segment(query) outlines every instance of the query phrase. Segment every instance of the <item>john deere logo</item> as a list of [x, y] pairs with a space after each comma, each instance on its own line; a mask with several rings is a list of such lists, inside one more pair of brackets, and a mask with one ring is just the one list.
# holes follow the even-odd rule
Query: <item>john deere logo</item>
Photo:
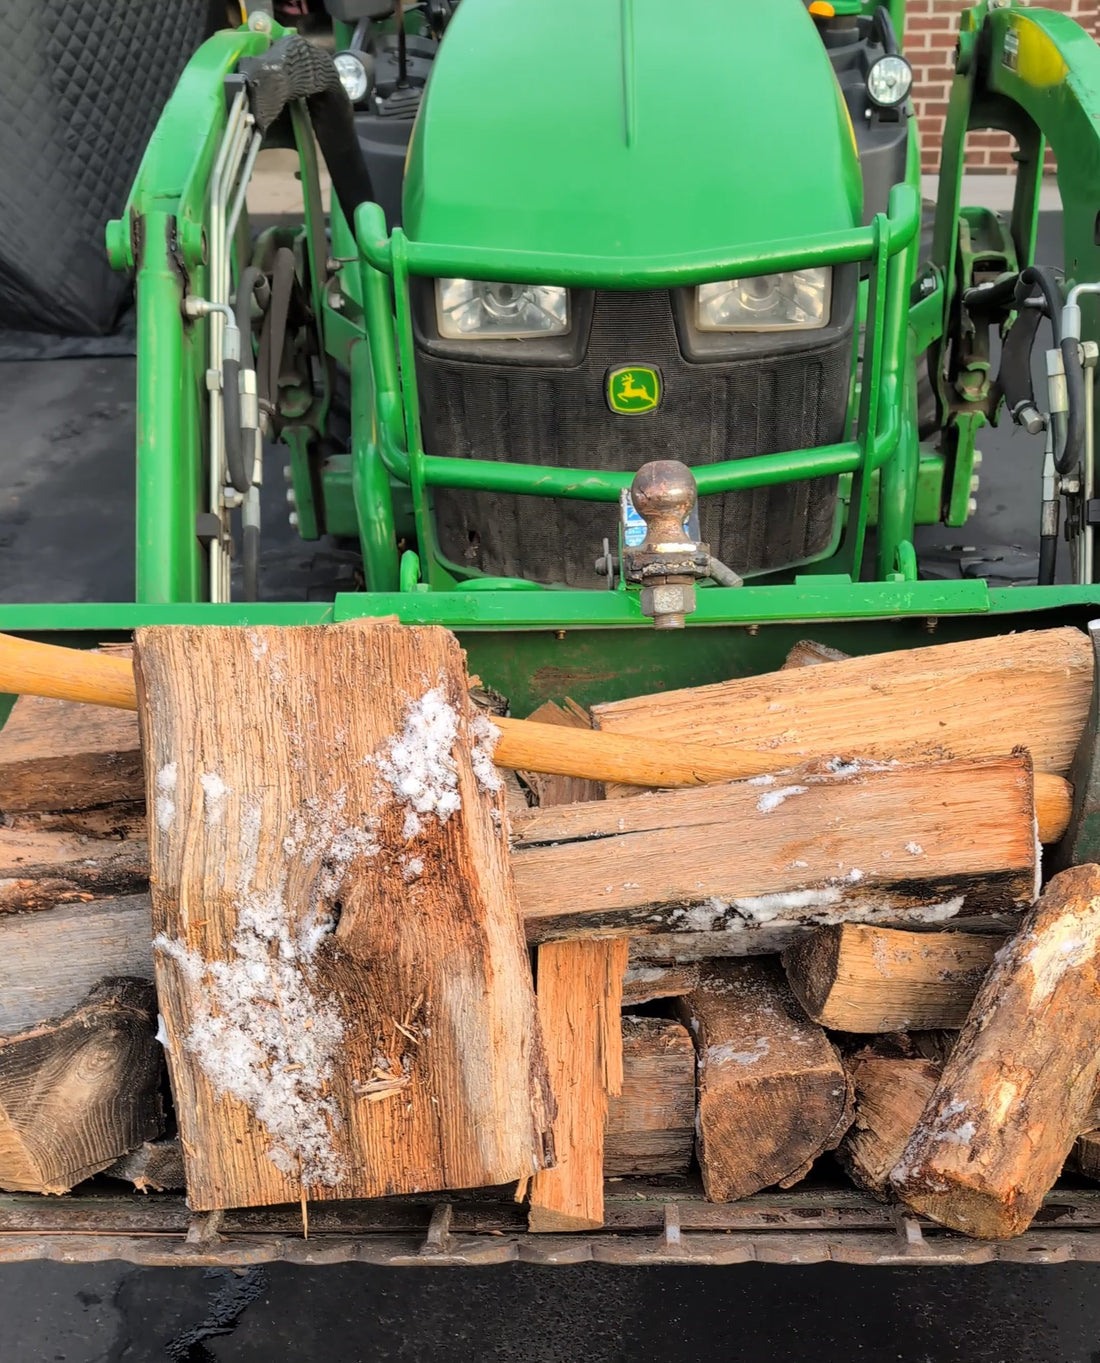
[[607, 375], [607, 399], [612, 412], [627, 415], [640, 414], [653, 410], [658, 406], [661, 396], [661, 381], [658, 371], [650, 367], [637, 365], [612, 369]]

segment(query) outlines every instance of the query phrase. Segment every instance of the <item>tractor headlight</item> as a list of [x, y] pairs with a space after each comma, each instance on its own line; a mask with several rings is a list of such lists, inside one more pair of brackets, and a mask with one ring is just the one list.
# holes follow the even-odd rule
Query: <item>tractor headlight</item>
[[824, 267], [708, 283], [696, 289], [695, 326], [702, 332], [752, 332], [823, 328], [829, 320], [832, 270]]
[[362, 59], [355, 52], [346, 51], [336, 54], [333, 60], [342, 85], [352, 104], [360, 102], [367, 94], [369, 83], [368, 72]]
[[900, 105], [908, 97], [913, 81], [913, 73], [909, 62], [901, 55], [886, 55], [875, 62], [868, 71], [867, 82], [868, 92], [873, 102], [882, 107], [891, 108]]
[[447, 339], [515, 339], [564, 335], [569, 331], [570, 322], [568, 289], [561, 287], [455, 279], [437, 279], [436, 284], [436, 310], [439, 335]]

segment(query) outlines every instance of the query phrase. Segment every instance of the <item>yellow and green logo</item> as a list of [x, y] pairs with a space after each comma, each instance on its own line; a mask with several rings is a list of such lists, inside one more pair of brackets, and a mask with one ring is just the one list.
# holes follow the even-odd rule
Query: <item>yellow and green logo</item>
[[642, 414], [653, 410], [658, 406], [661, 396], [661, 380], [658, 370], [647, 366], [634, 365], [612, 369], [607, 376], [607, 400], [612, 411], [624, 415]]

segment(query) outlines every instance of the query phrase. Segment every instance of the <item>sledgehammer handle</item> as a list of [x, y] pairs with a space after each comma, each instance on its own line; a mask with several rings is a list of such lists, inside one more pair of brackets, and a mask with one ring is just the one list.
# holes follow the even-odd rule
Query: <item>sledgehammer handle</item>
[[35, 695], [64, 700], [98, 704], [137, 711], [137, 697], [132, 665], [127, 658], [30, 641], [0, 633], [0, 692]]
[[[501, 735], [493, 757], [498, 766], [633, 785], [665, 788], [695, 786], [744, 778], [795, 764], [794, 759], [778, 757], [774, 752], [739, 750], [714, 751], [702, 745], [662, 742], [643, 737], [569, 728], [516, 719], [494, 719]], [[134, 710], [138, 709], [132, 664], [127, 658], [29, 641], [0, 633], [0, 692], [36, 695]], [[1036, 809], [1041, 842], [1058, 842], [1068, 823], [1073, 794], [1068, 782], [1057, 775], [1036, 772], [1034, 777]]]

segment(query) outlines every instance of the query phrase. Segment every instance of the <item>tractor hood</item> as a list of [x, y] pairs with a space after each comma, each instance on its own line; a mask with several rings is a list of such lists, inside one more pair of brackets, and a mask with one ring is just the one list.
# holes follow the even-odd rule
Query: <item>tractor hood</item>
[[410, 238], [434, 243], [610, 257], [689, 255], [757, 243], [810, 239], [860, 223], [862, 190], [852, 128], [827, 55], [801, 0], [577, 0], [463, 0], [444, 38], [413, 135], [404, 194], [404, 227]]

